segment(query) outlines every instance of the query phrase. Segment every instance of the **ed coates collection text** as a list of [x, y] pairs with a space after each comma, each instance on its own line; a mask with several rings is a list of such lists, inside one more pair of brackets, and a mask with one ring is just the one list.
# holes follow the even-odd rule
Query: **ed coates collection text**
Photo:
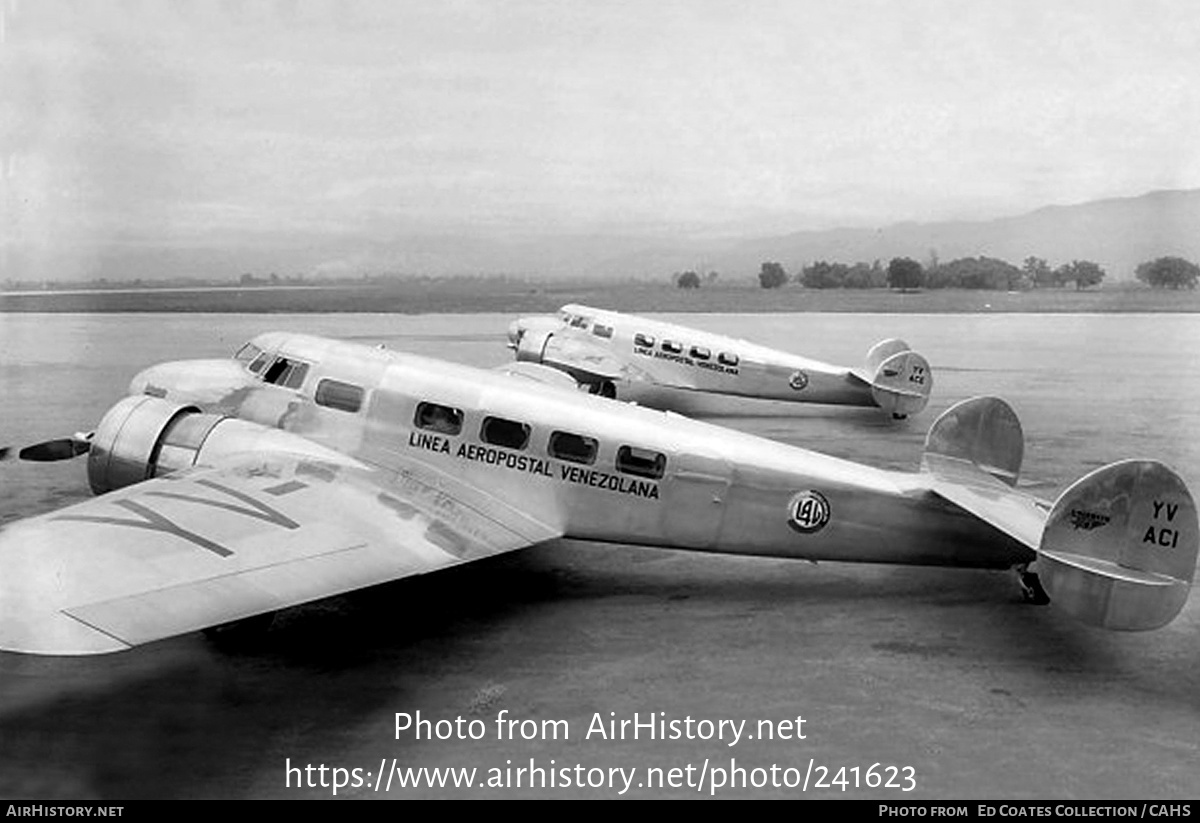
[[[515, 789], [554, 792], [603, 789], [622, 796], [633, 790], [678, 790], [713, 795], [730, 790], [779, 790], [835, 792], [859, 789], [910, 792], [918, 786], [914, 767], [887, 763], [823, 763], [814, 758], [799, 757], [791, 763], [743, 763], [730, 753], [693, 762], [606, 766], [534, 757], [507, 758], [493, 766], [429, 766], [408, 762], [417, 749], [407, 748], [405, 757], [385, 757], [371, 766], [285, 761], [285, 787], [292, 789], [324, 789], [335, 795], [421, 790]], [[748, 741], [806, 741], [809, 729], [803, 715], [766, 719], [714, 719], [670, 715], [665, 712], [636, 712], [620, 718], [615, 712], [594, 712], [584, 729], [565, 720], [516, 718], [506, 708], [487, 721], [478, 717], [430, 718], [418, 711], [394, 713], [394, 740], [435, 741], [557, 742], [572, 741], [700, 741], [731, 749]]]

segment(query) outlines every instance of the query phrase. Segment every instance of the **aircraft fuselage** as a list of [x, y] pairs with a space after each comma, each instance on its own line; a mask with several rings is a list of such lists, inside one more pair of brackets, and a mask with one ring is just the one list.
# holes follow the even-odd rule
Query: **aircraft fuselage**
[[1034, 560], [1032, 550], [930, 492], [924, 475], [880, 470], [682, 417], [497, 373], [353, 344], [300, 335], [266, 334], [253, 341], [262, 357], [238, 361], [185, 361], [157, 366], [137, 376], [131, 388], [288, 431], [372, 465], [399, 472], [404, 461], [414, 460], [483, 489], [576, 539], [804, 559], [1006, 568]]

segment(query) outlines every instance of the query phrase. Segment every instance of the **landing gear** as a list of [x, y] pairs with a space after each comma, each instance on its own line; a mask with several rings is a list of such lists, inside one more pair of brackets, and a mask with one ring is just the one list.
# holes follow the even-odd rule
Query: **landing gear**
[[1047, 605], [1050, 601], [1049, 597], [1042, 586], [1037, 574], [1029, 571], [1027, 565], [1017, 566], [1018, 579], [1024, 600], [1032, 605]]
[[615, 384], [609, 380], [604, 380], [598, 383], [591, 384], [589, 388], [589, 392], [609, 399], [616, 399], [617, 394]]

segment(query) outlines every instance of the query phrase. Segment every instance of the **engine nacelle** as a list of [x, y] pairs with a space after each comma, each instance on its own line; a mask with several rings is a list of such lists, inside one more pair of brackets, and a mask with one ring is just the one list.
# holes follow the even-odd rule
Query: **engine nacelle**
[[515, 348], [515, 354], [516, 360], [526, 362], [539, 363], [543, 360], [546, 344], [553, 335], [552, 331], [540, 329], [527, 329], [521, 336]]
[[330, 465], [361, 466], [354, 458], [302, 436], [253, 422], [211, 413], [202, 413], [199, 408], [145, 395], [134, 395], [119, 401], [103, 418], [92, 440], [88, 466], [89, 482], [94, 493], [100, 494], [200, 464], [216, 463], [247, 454], [284, 454], [317, 460]]
[[225, 419], [222, 415], [204, 414], [197, 408], [146, 395], [135, 395], [123, 399], [110, 409], [100, 423], [93, 438], [88, 461], [88, 479], [93, 492], [100, 495], [165, 473], [194, 465], [198, 452], [212, 429]]

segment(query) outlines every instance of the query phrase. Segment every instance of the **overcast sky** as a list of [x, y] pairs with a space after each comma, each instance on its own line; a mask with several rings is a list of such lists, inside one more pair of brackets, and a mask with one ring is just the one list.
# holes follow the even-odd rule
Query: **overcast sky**
[[4, 150], [3, 241], [8, 261], [91, 254], [111, 246], [252, 242], [258, 236], [366, 236], [376, 231], [520, 237], [562, 233], [761, 235], [811, 228], [1010, 215], [1042, 206], [1200, 185], [1200, 4], [1189, 1], [967, 2], [687, 0], [683, 2], [326, 0], [244, 2], [0, 0], [0, 143]]

